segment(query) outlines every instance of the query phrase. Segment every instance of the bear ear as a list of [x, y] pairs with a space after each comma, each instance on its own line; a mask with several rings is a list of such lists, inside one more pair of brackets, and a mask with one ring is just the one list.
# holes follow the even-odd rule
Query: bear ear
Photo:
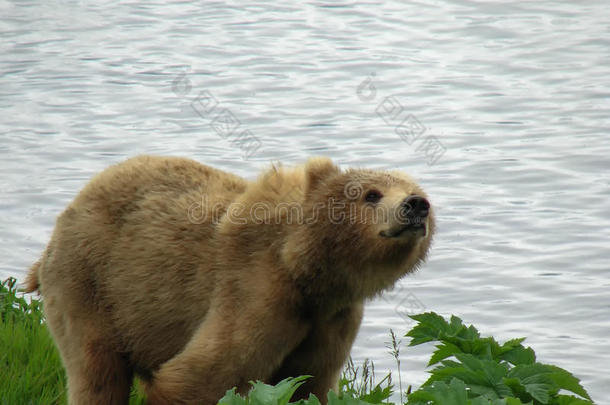
[[306, 189], [308, 192], [314, 189], [324, 180], [332, 175], [340, 172], [340, 169], [332, 163], [331, 159], [324, 157], [313, 157], [308, 160], [305, 166], [306, 180]]

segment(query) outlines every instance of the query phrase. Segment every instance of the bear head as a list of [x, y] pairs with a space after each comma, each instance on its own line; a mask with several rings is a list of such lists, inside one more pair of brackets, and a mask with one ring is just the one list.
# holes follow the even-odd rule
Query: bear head
[[303, 168], [303, 183], [301, 199], [303, 218], [299, 223], [288, 225], [281, 254], [283, 262], [292, 273], [306, 296], [322, 305], [330, 305], [330, 301], [335, 301], [338, 306], [373, 296], [392, 286], [401, 277], [416, 270], [425, 259], [435, 228], [433, 209], [426, 194], [413, 179], [401, 172], [364, 169], [353, 169], [341, 170], [327, 158], [311, 158]]

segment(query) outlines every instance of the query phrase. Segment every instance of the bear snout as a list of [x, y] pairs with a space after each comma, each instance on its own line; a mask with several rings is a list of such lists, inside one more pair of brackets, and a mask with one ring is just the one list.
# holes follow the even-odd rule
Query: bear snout
[[427, 236], [428, 217], [430, 216], [430, 203], [426, 198], [418, 195], [412, 195], [403, 199], [395, 212], [394, 223], [389, 229], [382, 230], [379, 235], [385, 237], [393, 238], [405, 236], [418, 236], [423, 237]]
[[426, 198], [417, 195], [413, 195], [404, 199], [401, 204], [401, 208], [404, 214], [404, 216], [410, 219], [423, 219], [427, 217], [429, 213], [430, 204]]

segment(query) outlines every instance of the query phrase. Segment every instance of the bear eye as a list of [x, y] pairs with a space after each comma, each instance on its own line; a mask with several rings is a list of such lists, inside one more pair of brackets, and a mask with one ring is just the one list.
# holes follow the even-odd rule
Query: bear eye
[[375, 190], [371, 190], [367, 192], [365, 196], [365, 201], [369, 202], [374, 203], [378, 202], [382, 197], [382, 195], [379, 191]]

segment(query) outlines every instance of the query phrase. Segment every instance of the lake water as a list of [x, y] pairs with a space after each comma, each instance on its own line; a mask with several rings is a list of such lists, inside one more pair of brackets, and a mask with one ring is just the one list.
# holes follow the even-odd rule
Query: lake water
[[[271, 161], [297, 163], [312, 155], [328, 155], [343, 166], [404, 169], [421, 182], [437, 208], [438, 232], [427, 265], [417, 274], [401, 281], [394, 291], [368, 305], [363, 325], [352, 354], [356, 362], [371, 357], [380, 375], [395, 366], [384, 345], [390, 328], [403, 335], [412, 325], [404, 315], [424, 311], [455, 314], [500, 339], [525, 336], [542, 361], [557, 364], [577, 374], [598, 404], [609, 404], [610, 357], [610, 4], [605, 1], [569, 2], [436, 1], [402, 2], [303, 2], [298, 5], [252, 4], [229, 1], [192, 2], [12, 1], [0, 0], [0, 258], [0, 278], [14, 276], [22, 280], [28, 266], [38, 258], [52, 231], [54, 219], [92, 175], [111, 164], [140, 153], [186, 156], [250, 178]], [[404, 338], [401, 355], [403, 382], [418, 385], [427, 378], [424, 369], [431, 347], [406, 348]]]

